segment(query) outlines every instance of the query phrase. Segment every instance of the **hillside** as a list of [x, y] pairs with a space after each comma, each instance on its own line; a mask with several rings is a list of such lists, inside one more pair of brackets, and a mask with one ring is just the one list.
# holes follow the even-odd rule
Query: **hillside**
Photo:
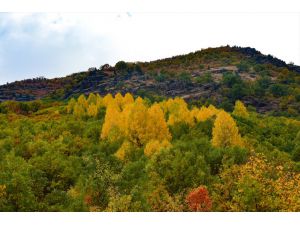
[[106, 65], [99, 69], [78, 73], [63, 78], [26, 80], [0, 86], [0, 101], [10, 100], [25, 101], [43, 98], [61, 100], [82, 94], [97, 93], [103, 95], [110, 93], [130, 93], [152, 99], [158, 99], [179, 96], [198, 105], [211, 103], [227, 110], [232, 110], [234, 102], [238, 99], [242, 100], [248, 105], [255, 107], [258, 112], [270, 112], [276, 115], [287, 115], [298, 116], [300, 108], [300, 67], [292, 64], [287, 64], [283, 61], [268, 55], [264, 55], [252, 48], [245, 48], [224, 46], [219, 48], [211, 48], [180, 56], [148, 62], [127, 63], [120, 61], [114, 68]]
[[300, 211], [300, 185], [300, 78], [299, 67], [269, 56], [265, 56], [252, 48], [221, 47], [150, 62], [127, 63], [120, 60], [114, 67], [105, 64], [98, 69], [94, 68], [62, 78], [50, 79], [40, 78], [16, 82], [1, 86], [0, 120], [0, 211], [53, 211], [126, 212], [131, 211], [162, 212], [254, 211]]
[[176, 97], [153, 103], [146, 98], [134, 97], [128, 93], [102, 96], [91, 94], [87, 97], [82, 94], [77, 99], [72, 98], [66, 103], [36, 101], [27, 103], [21, 102], [5, 102], [0, 104], [0, 211], [56, 211], [125, 212], [132, 211], [169, 212], [196, 211], [200, 212], [217, 211], [225, 212], [232, 211], [300, 211], [300, 121], [295, 119], [265, 115], [248, 110], [240, 100], [236, 102], [232, 114], [211, 105], [207, 106], [191, 107], [183, 99]]

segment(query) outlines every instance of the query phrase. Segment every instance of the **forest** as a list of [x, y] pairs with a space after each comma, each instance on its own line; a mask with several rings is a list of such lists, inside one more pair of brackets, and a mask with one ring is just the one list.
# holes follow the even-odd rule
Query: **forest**
[[179, 97], [162, 99], [158, 101], [129, 93], [100, 95], [92, 93], [63, 101], [53, 101], [39, 100], [28, 102], [7, 101], [0, 103], [0, 211], [86, 211], [95, 212], [162, 211], [170, 212], [195, 211], [199, 212], [222, 211], [300, 211], [300, 122], [298, 117], [277, 116], [258, 113], [253, 106], [248, 105], [236, 99], [232, 112], [207, 103], [197, 104], [189, 103]]

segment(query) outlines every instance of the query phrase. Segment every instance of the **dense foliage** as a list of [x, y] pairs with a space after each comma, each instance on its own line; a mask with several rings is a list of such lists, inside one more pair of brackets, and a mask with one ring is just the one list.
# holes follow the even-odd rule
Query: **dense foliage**
[[[158, 102], [153, 102], [147, 98], [135, 97], [128, 93], [124, 96], [120, 94], [101, 96], [97, 94], [70, 99], [68, 103], [35, 101], [27, 103], [5, 102], [0, 104], [0, 211], [300, 211], [300, 121], [292, 118], [267, 116], [248, 110], [241, 101], [237, 101], [232, 113], [209, 105], [195, 106], [187, 103], [181, 98], [168, 99]], [[242, 65], [239, 70], [247, 70], [248, 66]]]

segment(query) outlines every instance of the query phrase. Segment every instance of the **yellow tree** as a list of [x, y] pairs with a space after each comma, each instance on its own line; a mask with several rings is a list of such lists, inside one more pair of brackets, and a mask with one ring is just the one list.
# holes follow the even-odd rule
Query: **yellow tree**
[[76, 101], [73, 97], [68, 103], [67, 108], [67, 113], [72, 113], [75, 105], [76, 105]]
[[203, 122], [212, 117], [216, 115], [219, 111], [220, 110], [216, 109], [213, 105], [208, 106], [210, 107], [203, 107], [205, 106], [201, 107], [201, 108], [196, 116], [196, 120], [199, 122]]
[[238, 130], [238, 128], [234, 120], [229, 114], [222, 110], [218, 113], [214, 123], [214, 125], [212, 133], [213, 134], [212, 141], [212, 145], [218, 147], [225, 147], [238, 146], [242, 147], [243, 146], [243, 142]]
[[117, 103], [120, 109], [122, 109], [123, 103], [123, 96], [119, 93], [117, 93], [114, 98], [116, 103]]
[[244, 118], [248, 118], [249, 116], [249, 114], [246, 108], [242, 102], [238, 100], [235, 103], [234, 112], [233, 110], [233, 115], [234, 115]]
[[125, 136], [122, 134], [121, 136], [122, 131], [120, 127], [121, 119], [121, 112], [120, 112], [118, 107], [116, 104], [110, 103], [107, 108], [103, 126], [102, 127], [101, 138], [104, 139], [110, 139], [108, 140], [113, 141], [117, 140], [123, 136]]
[[164, 117], [164, 114], [159, 104], [155, 103], [148, 110], [146, 120], [146, 124], [147, 130], [146, 137], [147, 141], [152, 139], [160, 141], [167, 140], [171, 140], [171, 135], [169, 131], [169, 129]]
[[135, 102], [130, 108], [127, 113], [127, 119], [126, 117], [127, 124], [126, 129], [127, 127], [127, 135], [130, 141], [134, 143], [135, 145], [140, 146], [141, 146], [146, 143], [147, 139], [147, 107], [143, 104], [143, 100], [138, 98]]
[[84, 94], [80, 95], [77, 101], [77, 103], [83, 107], [85, 109], [87, 109], [88, 105], [88, 103], [84, 95], [82, 95]]
[[86, 112], [85, 113], [85, 109], [84, 106], [78, 103], [76, 103], [74, 107], [73, 114], [76, 118], [80, 118], [84, 117]]
[[95, 103], [91, 103], [88, 107], [87, 112], [88, 116], [92, 117], [96, 117], [98, 114], [98, 109], [96, 104]]
[[123, 99], [123, 107], [126, 105], [134, 103], [134, 99], [132, 95], [130, 93], [126, 93]]
[[96, 97], [96, 102], [97, 108], [99, 108], [104, 106], [103, 101], [103, 99], [97, 92]]
[[170, 99], [166, 102], [166, 106], [169, 113], [168, 124], [170, 125], [174, 125], [174, 124], [183, 122], [191, 126], [194, 125], [194, 120], [193, 116], [189, 110], [187, 106], [187, 103], [181, 98], [176, 97], [175, 99]]
[[125, 140], [121, 146], [115, 154], [116, 157], [121, 160], [124, 160], [126, 155], [127, 154], [129, 153], [132, 147], [131, 143], [129, 141]]
[[171, 145], [169, 141], [167, 140], [160, 141], [156, 140], [150, 140], [146, 145], [144, 149], [144, 154], [149, 157], [153, 155], [154, 153], [158, 152], [163, 148], [167, 148], [171, 147]]
[[88, 104], [93, 104], [91, 103], [96, 104], [97, 102], [97, 98], [95, 94], [94, 93], [90, 93], [87, 100]]
[[105, 96], [104, 95], [103, 101], [103, 105], [106, 107], [113, 102], [114, 102], [114, 98], [113, 97], [110, 93], [108, 94]]

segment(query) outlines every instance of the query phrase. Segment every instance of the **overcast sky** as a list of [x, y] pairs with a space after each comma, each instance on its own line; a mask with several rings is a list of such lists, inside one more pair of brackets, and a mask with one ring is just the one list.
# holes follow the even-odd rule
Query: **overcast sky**
[[13, 81], [40, 76], [44, 76], [48, 78], [64, 76], [76, 72], [86, 70], [90, 67], [98, 67], [103, 64], [108, 63], [114, 65], [118, 60], [133, 61], [147, 61], [187, 53], [209, 47], [217, 47], [223, 45], [233, 45], [253, 47], [265, 54], [271, 54], [287, 62], [293, 62], [300, 65], [300, 16], [296, 13], [174, 13], [147, 13], [124, 12], [120, 13], [39, 13], [30, 14], [10, 13], [0, 13], [0, 84]]

